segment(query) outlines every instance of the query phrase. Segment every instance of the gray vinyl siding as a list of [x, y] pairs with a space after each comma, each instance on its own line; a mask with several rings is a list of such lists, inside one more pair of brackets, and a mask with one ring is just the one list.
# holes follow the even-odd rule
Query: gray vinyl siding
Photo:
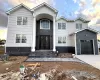
[[[32, 43], [32, 33], [33, 21], [33, 17], [31, 12], [23, 7], [21, 7], [21, 8], [17, 10], [14, 12], [13, 12], [9, 15], [8, 16], [8, 26], [7, 39], [6, 46], [9, 47], [31, 47]], [[27, 39], [27, 43], [16, 43], [16, 34], [25, 34]], [[17, 16], [27, 17], [28, 19], [28, 24], [26, 25], [17, 25]]]
[[77, 53], [78, 55], [82, 54], [79, 52], [81, 51], [80, 48], [81, 50], [80, 45], [80, 40], [93, 40], [94, 46], [93, 44], [94, 48], [93, 47], [94, 51], [93, 49], [95, 55], [96, 54], [97, 56], [98, 52], [98, 48], [97, 39], [97, 34], [91, 31], [87, 30], [85, 30], [78, 32], [76, 35], [76, 41]]

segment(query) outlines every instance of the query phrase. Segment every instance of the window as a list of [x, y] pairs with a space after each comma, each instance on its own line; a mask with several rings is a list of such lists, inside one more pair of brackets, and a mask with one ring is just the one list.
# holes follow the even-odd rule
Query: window
[[20, 43], [21, 41], [21, 39], [20, 34], [16, 34], [16, 43]]
[[58, 23], [58, 29], [66, 29], [66, 23]]
[[82, 24], [78, 23], [76, 23], [76, 29], [80, 29], [78, 30], [82, 29]]
[[23, 25], [27, 25], [27, 17], [23, 17]]
[[58, 43], [62, 43], [62, 37], [58, 37]]
[[22, 35], [22, 43], [26, 43], [26, 36], [24, 35]]
[[61, 23], [58, 23], [58, 29], [61, 29]]
[[23, 35], [19, 34], [16, 34], [16, 43], [26, 43], [27, 39], [26, 40], [26, 35], [22, 34]]
[[41, 20], [40, 23], [40, 29], [50, 29], [50, 21], [48, 20]]
[[66, 29], [66, 23], [62, 23], [62, 29]]
[[27, 17], [17, 17], [17, 25], [27, 25]]
[[22, 23], [22, 17], [17, 17], [17, 25], [21, 25]]
[[58, 37], [58, 43], [66, 43], [66, 37]]
[[63, 37], [63, 43], [66, 43], [66, 37]]

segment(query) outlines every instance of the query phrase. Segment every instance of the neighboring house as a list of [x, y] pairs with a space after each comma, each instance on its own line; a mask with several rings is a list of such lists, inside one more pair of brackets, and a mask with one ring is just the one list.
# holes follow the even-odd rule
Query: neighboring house
[[6, 53], [10, 54], [21, 55], [27, 55], [32, 52], [34, 52], [37, 50], [46, 50], [57, 51], [60, 53], [74, 53], [78, 55], [83, 54], [98, 54], [97, 36], [97, 32], [94, 30], [90, 28], [88, 28], [88, 23], [89, 21], [84, 19], [80, 17], [74, 20], [69, 20], [63, 17], [57, 19], [57, 10], [45, 3], [43, 3], [32, 9], [30, 9], [24, 5], [22, 4], [19, 5], [8, 11], [7, 10], [8, 20], [8, 29], [7, 36], [6, 49]]

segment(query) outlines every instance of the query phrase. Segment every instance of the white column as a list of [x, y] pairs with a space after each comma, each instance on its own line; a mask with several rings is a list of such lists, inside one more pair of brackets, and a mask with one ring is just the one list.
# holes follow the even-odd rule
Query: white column
[[55, 43], [56, 45], [55, 36], [55, 15], [53, 18], [53, 51], [56, 51], [56, 46]]
[[33, 31], [32, 42], [33, 40], [32, 45], [32, 52], [36, 51], [35, 50], [36, 38], [36, 17], [34, 15], [33, 20]]

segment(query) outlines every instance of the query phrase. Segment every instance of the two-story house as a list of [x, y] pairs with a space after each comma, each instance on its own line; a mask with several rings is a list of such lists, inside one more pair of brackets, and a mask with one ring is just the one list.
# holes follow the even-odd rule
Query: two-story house
[[39, 5], [32, 9], [30, 9], [23, 4], [21, 4], [11, 9], [12, 10], [7, 11], [8, 19], [8, 25], [7, 36], [6, 49], [6, 53], [10, 54], [11, 55], [27, 55], [33, 52], [41, 50], [45, 51], [50, 50], [56, 52], [54, 51], [58, 51], [60, 53], [74, 53], [78, 55], [83, 54], [93, 54], [97, 55], [98, 53], [97, 36], [97, 31], [94, 30], [90, 28], [88, 28], [88, 23], [89, 21], [84, 19], [80, 17], [74, 20], [69, 20], [63, 17], [57, 19], [57, 15], [58, 11], [49, 5], [45, 3], [43, 3]]

